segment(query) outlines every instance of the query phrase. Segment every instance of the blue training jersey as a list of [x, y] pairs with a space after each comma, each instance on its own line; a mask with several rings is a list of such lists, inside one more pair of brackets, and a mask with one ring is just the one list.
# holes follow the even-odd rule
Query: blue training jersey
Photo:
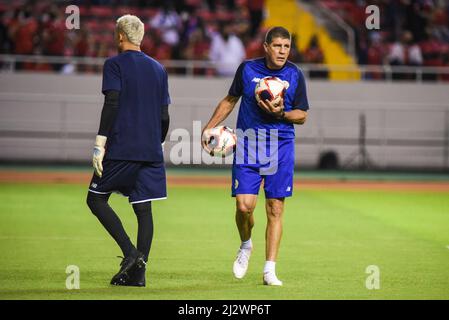
[[161, 116], [162, 106], [170, 104], [167, 74], [163, 66], [158, 62], [140, 51], [128, 50], [106, 60], [104, 64], [102, 89], [103, 93], [109, 90], [115, 90], [120, 91], [118, 112], [107, 141], [105, 159], [117, 160], [159, 162], [164, 160], [161, 145]]
[[289, 84], [284, 96], [284, 103], [285, 111], [290, 111], [294, 109], [299, 109], [305, 111], [309, 109], [304, 76], [300, 69], [294, 64], [288, 61], [280, 70], [270, 69], [266, 66], [265, 57], [252, 60], [248, 60], [242, 63], [237, 70], [232, 84], [228, 94], [235, 97], [242, 97], [237, 122], [237, 129], [245, 130], [250, 129], [266, 129], [268, 133], [270, 129], [278, 129], [278, 139], [294, 139], [295, 133], [293, 124], [288, 122], [276, 119], [261, 109], [258, 105], [255, 96], [255, 88], [260, 79], [269, 76], [277, 77]]

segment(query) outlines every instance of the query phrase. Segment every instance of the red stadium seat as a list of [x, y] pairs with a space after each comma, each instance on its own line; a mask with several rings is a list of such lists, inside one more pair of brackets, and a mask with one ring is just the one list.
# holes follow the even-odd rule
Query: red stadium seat
[[103, 27], [98, 21], [94, 19], [91, 19], [84, 23], [87, 27], [87, 31], [88, 30], [93, 33], [94, 33], [102, 31]]
[[234, 19], [235, 15], [233, 12], [225, 11], [221, 11], [217, 13], [216, 17], [218, 20], [222, 20], [229, 21]]
[[235, 2], [237, 6], [241, 6], [246, 7], [248, 5], [248, 1], [246, 0], [236, 0]]
[[202, 0], [185, 0], [185, 3], [190, 6], [193, 7], [200, 7], [202, 3]]
[[200, 9], [202, 10], [198, 10], [197, 15], [203, 19], [205, 21], [211, 21], [215, 19], [216, 18], [215, 14], [210, 11], [205, 9]]
[[103, 26], [105, 31], [112, 31], [110, 32], [114, 31], [115, 27], [116, 27], [116, 23], [115, 20], [109, 20], [104, 22], [103, 21]]
[[120, 16], [128, 14], [137, 15], [138, 17], [139, 13], [139, 8], [134, 7], [120, 6], [116, 8], [115, 11], [116, 16]]
[[107, 6], [91, 6], [89, 10], [89, 15], [94, 17], [107, 18], [111, 17], [113, 15], [113, 11], [111, 7]]
[[88, 10], [86, 6], [85, 6], [79, 5], [81, 6], [77, 6], [79, 7], [79, 11], [81, 16], [84, 17], [88, 15]]
[[157, 9], [149, 8], [144, 8], [146, 9], [142, 9], [138, 10], [137, 16], [141, 19], [144, 20], [150, 19], [156, 15], [158, 11]]

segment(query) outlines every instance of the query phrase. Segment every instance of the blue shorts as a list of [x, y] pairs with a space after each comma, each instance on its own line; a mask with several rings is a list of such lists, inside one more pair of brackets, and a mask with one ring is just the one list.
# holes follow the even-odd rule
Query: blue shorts
[[103, 174], [101, 178], [94, 174], [89, 186], [89, 191], [98, 194], [109, 194], [113, 192], [121, 193], [125, 196], [129, 197], [129, 202], [132, 204], [157, 200], [167, 199], [165, 167], [163, 162], [154, 163], [148, 162], [127, 161], [115, 160], [103, 160]]
[[289, 140], [279, 140], [277, 160], [266, 164], [237, 164], [234, 162], [232, 170], [232, 196], [234, 197], [239, 194], [258, 194], [263, 179], [264, 185], [265, 197], [269, 199], [274, 198], [282, 198], [292, 196], [293, 186], [294, 164], [294, 139]]

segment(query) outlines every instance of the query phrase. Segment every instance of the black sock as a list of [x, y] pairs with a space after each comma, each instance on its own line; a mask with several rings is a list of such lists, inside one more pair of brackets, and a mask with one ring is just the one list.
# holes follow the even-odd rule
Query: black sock
[[145, 261], [147, 261], [151, 247], [153, 236], [153, 222], [151, 201], [142, 203], [133, 204], [133, 208], [138, 220], [138, 227], [137, 248], [145, 257]]
[[114, 239], [120, 247], [125, 257], [136, 254], [136, 249], [130, 240], [119, 218], [110, 206], [109, 207], [108, 201], [110, 194], [96, 194], [88, 191], [87, 204], [92, 212], [98, 219], [104, 227]]

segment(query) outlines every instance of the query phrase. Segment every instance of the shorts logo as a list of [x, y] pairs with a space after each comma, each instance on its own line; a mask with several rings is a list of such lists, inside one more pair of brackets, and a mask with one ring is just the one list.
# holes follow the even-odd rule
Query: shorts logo
[[234, 189], [237, 189], [239, 184], [239, 181], [236, 179], [235, 178]]
[[286, 192], [290, 192], [291, 190], [291, 186], [288, 186], [286, 190]]
[[97, 184], [96, 183], [92, 183], [91, 186], [93, 188], [97, 188]]

